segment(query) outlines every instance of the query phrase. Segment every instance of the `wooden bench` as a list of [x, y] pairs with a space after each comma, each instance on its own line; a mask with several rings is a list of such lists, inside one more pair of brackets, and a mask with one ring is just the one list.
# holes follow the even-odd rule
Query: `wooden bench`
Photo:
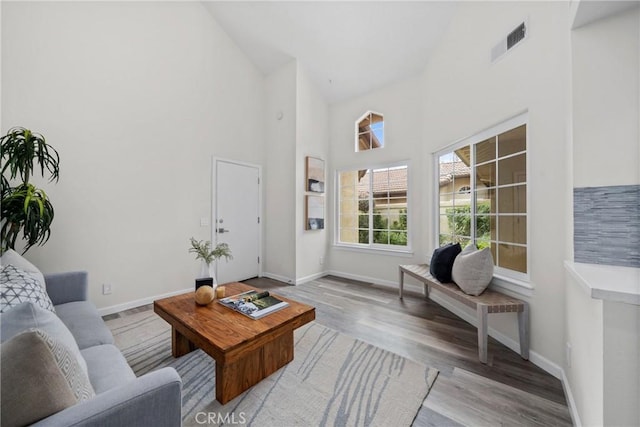
[[479, 360], [483, 363], [487, 364], [488, 320], [488, 314], [495, 313], [513, 312], [518, 314], [520, 350], [521, 358], [529, 360], [529, 310], [528, 303], [493, 290], [488, 289], [478, 296], [467, 295], [454, 283], [441, 283], [431, 276], [428, 264], [419, 265], [399, 265], [399, 298], [403, 299], [404, 273], [424, 283], [424, 295], [428, 298], [430, 289], [435, 289], [476, 310], [478, 323], [478, 344]]

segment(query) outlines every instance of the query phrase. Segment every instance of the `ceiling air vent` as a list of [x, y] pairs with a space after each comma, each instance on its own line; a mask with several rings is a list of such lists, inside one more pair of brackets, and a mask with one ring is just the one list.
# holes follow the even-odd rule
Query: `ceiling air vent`
[[527, 21], [525, 21], [520, 24], [503, 39], [491, 49], [491, 61], [494, 62], [500, 58], [509, 50], [516, 46], [520, 42], [526, 38], [528, 34]]
[[514, 30], [507, 36], [507, 50], [511, 49], [514, 45], [523, 40], [526, 34], [526, 27], [524, 21]]

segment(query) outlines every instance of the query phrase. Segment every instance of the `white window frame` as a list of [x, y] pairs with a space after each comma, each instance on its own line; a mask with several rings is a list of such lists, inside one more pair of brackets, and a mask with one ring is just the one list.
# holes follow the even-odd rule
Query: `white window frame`
[[[411, 162], [408, 160], [396, 162], [362, 166], [346, 167], [335, 170], [334, 189], [334, 224], [336, 224], [334, 232], [334, 247], [361, 252], [377, 253], [384, 252], [392, 255], [407, 256], [412, 256], [412, 212], [411, 191], [412, 185]], [[340, 219], [341, 206], [340, 189], [341, 185], [340, 178], [340, 173], [345, 172], [359, 170], [370, 170], [394, 168], [395, 167], [407, 167], [407, 245], [403, 246], [387, 244], [378, 244], [374, 243], [370, 244], [342, 242], [340, 240], [340, 230], [341, 226]], [[371, 228], [372, 220], [372, 211], [369, 213], [370, 219], [369, 223]]]
[[[530, 212], [531, 206], [530, 199], [531, 191], [530, 178], [531, 174], [530, 161], [530, 132], [528, 110], [513, 117], [473, 135], [457, 141], [433, 153], [434, 187], [433, 199], [434, 213], [432, 228], [434, 232], [434, 248], [439, 247], [440, 226], [439, 173], [439, 158], [443, 155], [450, 153], [462, 147], [471, 146], [471, 158], [472, 172], [470, 176], [472, 193], [475, 188], [476, 178], [473, 167], [475, 156], [474, 145], [487, 139], [526, 124], [526, 158], [527, 180], [521, 184], [527, 184], [527, 211], [525, 216], [527, 223], [527, 273], [523, 273], [496, 266], [494, 268], [494, 278], [491, 285], [529, 297], [533, 289], [531, 282], [531, 229]], [[471, 236], [475, 238], [475, 221], [471, 221]], [[475, 211], [475, 197], [471, 197], [472, 215]]]

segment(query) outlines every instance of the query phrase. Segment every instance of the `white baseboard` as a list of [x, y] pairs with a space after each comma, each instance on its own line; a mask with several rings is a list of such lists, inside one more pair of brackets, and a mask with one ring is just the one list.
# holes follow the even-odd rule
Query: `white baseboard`
[[572, 417], [573, 426], [578, 427], [582, 427], [582, 425], [577, 408], [569, 383], [568, 379], [564, 370], [562, 370], [562, 382], [571, 417]]
[[[574, 426], [582, 427], [579, 415], [571, 389], [564, 369], [534, 351], [530, 351], [530, 361], [553, 376], [561, 380]], [[286, 277], [270, 273], [263, 272], [262, 276], [290, 284], [302, 284], [327, 275], [333, 275], [344, 278], [397, 288], [397, 282], [331, 270], [303, 277], [295, 281]], [[136, 300], [99, 309], [98, 312], [103, 316], [149, 304], [156, 300], [181, 294], [192, 292], [193, 288], [181, 290]], [[432, 291], [429, 298], [471, 324], [477, 327], [477, 319], [465, 311], [454, 305], [449, 301], [439, 296], [437, 291]], [[519, 354], [519, 343], [507, 336], [492, 328], [488, 328], [488, 335]], [[423, 287], [405, 283], [405, 289], [421, 292]]]
[[[115, 305], [98, 309], [99, 314], [103, 316], [138, 307], [152, 303], [156, 300], [195, 291], [192, 288], [185, 289], [176, 291], [154, 296], [139, 299], [120, 304]], [[290, 284], [299, 284], [308, 282], [324, 276], [328, 273], [322, 272], [299, 279], [295, 281], [292, 279], [282, 276], [270, 273], [263, 272], [262, 276]]]
[[377, 278], [353, 274], [340, 271], [330, 270], [325, 273], [328, 275], [333, 275], [344, 278], [348, 279], [355, 280], [377, 284], [398, 288], [398, 281], [393, 281], [385, 280]]
[[300, 278], [299, 278], [295, 280], [295, 284], [298, 285], [309, 282], [327, 275], [327, 272], [323, 271], [318, 273], [317, 273]]
[[271, 273], [265, 272], [262, 273], [262, 277], [265, 277], [283, 282], [292, 285], [298, 285], [303, 284], [327, 275], [327, 272], [323, 271], [318, 273], [317, 273], [300, 278], [296, 279], [292, 279], [287, 277]]
[[267, 272], [262, 272], [262, 277], [270, 278], [271, 279], [280, 281], [288, 284], [293, 285], [295, 284], [295, 280], [288, 277], [283, 276]]
[[156, 300], [169, 297], [186, 293], [195, 291], [193, 287], [181, 290], [144, 298], [127, 302], [125, 303], [115, 305], [98, 309], [99, 314], [103, 316], [134, 308], [153, 303]]
[[[374, 284], [397, 290], [399, 289], [399, 282], [395, 281], [384, 280], [376, 278], [348, 273], [333, 270], [329, 270], [325, 275], [332, 275], [347, 279], [355, 280]], [[410, 283], [411, 278], [405, 276], [404, 288], [403, 286], [404, 291], [408, 291], [416, 293], [423, 293], [423, 285]]]
[[[436, 290], [431, 292], [430, 298], [445, 308], [463, 319], [477, 328], [477, 320], [475, 316], [470, 314], [447, 299], [439, 296]], [[534, 364], [562, 381], [563, 372], [562, 368], [536, 352], [530, 350], [530, 356], [529, 360]], [[351, 274], [333, 270], [329, 270], [329, 274], [349, 279], [362, 281], [398, 288], [398, 282], [395, 281], [383, 280], [376, 278]], [[491, 327], [488, 330], [488, 335], [492, 337], [510, 349], [518, 353], [520, 352], [519, 343]], [[420, 291], [422, 290], [405, 282], [405, 288], [414, 289]]]
[[[432, 290], [429, 297], [440, 305], [463, 319], [477, 328], [477, 318], [466, 311], [452, 304], [451, 301], [440, 296], [437, 290]], [[561, 367], [546, 358], [538, 353], [530, 350], [529, 359], [532, 363], [544, 370], [558, 379], [562, 380], [563, 371]], [[488, 335], [492, 337], [504, 345], [517, 353], [520, 353], [520, 347], [519, 343], [506, 335], [490, 327], [488, 327]]]
[[[327, 275], [334, 275], [339, 277], [382, 285], [397, 288], [398, 282], [331, 270], [303, 277], [297, 280], [271, 273], [263, 272], [262, 276], [289, 284], [296, 285], [308, 282]], [[530, 361], [550, 374], [562, 381], [567, 397], [571, 404], [570, 408], [573, 416], [575, 412], [574, 425], [580, 425], [579, 420], [573, 399], [564, 371], [561, 367], [534, 351], [530, 351]], [[98, 310], [102, 316], [149, 304], [156, 300], [193, 291], [193, 287], [160, 295], [140, 299], [104, 308]], [[432, 291], [430, 297], [434, 301], [474, 326], [477, 327], [477, 318], [462, 309], [454, 305], [447, 299], [440, 297], [436, 291]], [[519, 353], [519, 343], [489, 326], [487, 334], [515, 352]], [[421, 290], [417, 287], [405, 283], [405, 288]]]

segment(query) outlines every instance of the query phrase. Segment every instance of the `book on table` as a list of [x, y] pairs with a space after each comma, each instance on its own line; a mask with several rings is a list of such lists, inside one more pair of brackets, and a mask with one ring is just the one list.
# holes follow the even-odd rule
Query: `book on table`
[[219, 303], [244, 315], [253, 319], [258, 319], [288, 306], [287, 302], [281, 300], [274, 296], [270, 295], [268, 291], [259, 292], [255, 290], [251, 290], [239, 294], [217, 300]]

